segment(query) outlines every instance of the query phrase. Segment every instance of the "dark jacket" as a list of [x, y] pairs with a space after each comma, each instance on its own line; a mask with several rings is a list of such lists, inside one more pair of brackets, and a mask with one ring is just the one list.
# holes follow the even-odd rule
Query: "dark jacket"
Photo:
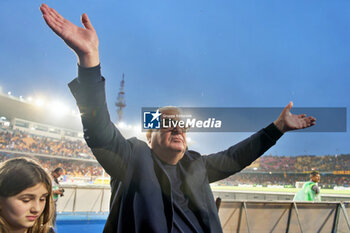
[[[71, 82], [69, 86], [76, 100], [81, 113], [85, 139], [98, 161], [111, 177], [111, 188], [112, 192], [110, 206], [110, 213], [105, 226], [104, 232], [130, 233], [135, 232], [149, 232], [164, 233], [172, 231], [174, 210], [172, 202], [171, 187], [169, 179], [161, 163], [145, 142], [134, 138], [126, 140], [110, 120], [105, 98], [104, 80], [100, 75], [99, 67], [88, 69], [79, 69], [79, 77]], [[209, 183], [223, 179], [241, 170], [252, 162], [270, 148], [282, 134], [278, 130], [272, 123], [266, 128], [256, 133], [247, 139], [224, 151], [206, 156], [202, 156], [194, 151], [186, 151], [184, 156], [179, 163], [184, 185], [184, 193], [189, 199], [189, 206], [199, 220], [205, 232], [217, 233], [222, 231], [213, 196]]]

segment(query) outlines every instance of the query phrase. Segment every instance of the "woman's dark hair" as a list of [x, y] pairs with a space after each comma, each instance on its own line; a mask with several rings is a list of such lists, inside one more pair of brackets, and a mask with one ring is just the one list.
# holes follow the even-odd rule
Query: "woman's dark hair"
[[58, 174], [59, 172], [63, 172], [63, 168], [59, 167], [58, 167], [54, 169], [53, 172]]

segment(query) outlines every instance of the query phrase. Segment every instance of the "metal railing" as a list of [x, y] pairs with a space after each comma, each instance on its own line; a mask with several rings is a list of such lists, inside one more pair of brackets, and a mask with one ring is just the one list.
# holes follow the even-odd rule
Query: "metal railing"
[[226, 200], [221, 202], [221, 206], [219, 210], [219, 214], [224, 233], [234, 232], [241, 233], [281, 233], [328, 233], [333, 232], [342, 233], [350, 233], [350, 225], [348, 215], [350, 211], [350, 202], [304, 202], [282, 201], [271, 201], [267, 202], [251, 201], [230, 201]]
[[83, 184], [85, 185], [65, 185], [61, 186], [65, 189], [64, 195], [58, 199], [57, 210], [59, 213], [64, 212], [70, 212], [74, 213], [79, 212], [92, 212], [96, 213], [99, 212], [109, 212], [110, 191], [110, 187], [107, 185], [89, 185]]
[[[247, 200], [243, 201], [229, 200], [223, 197], [220, 203], [219, 215], [224, 233], [234, 232], [241, 233], [300, 233], [328, 233], [332, 232], [343, 233], [350, 233], [350, 228], [349, 216], [350, 212], [350, 202], [345, 201], [323, 202], [304, 202], [282, 201], [259, 201]], [[59, 198], [57, 208], [58, 213], [70, 213], [77, 214], [82, 212], [87, 213], [104, 213], [109, 211], [110, 189], [109, 185], [64, 185], [65, 192], [63, 197]]]

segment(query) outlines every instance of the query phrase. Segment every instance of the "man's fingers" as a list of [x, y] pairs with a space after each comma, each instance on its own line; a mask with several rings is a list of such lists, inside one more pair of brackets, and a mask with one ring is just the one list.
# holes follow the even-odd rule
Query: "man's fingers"
[[41, 3], [40, 9], [43, 13], [44, 12], [48, 9], [48, 7], [44, 2], [42, 5]]
[[59, 14], [54, 8], [50, 8], [53, 14], [58, 18], [62, 20], [64, 20], [64, 17]]
[[61, 36], [61, 33], [62, 29], [60, 25], [55, 22], [50, 15], [43, 15], [43, 17], [48, 26], [59, 36]]
[[39, 7], [41, 8], [39, 8], [43, 15], [48, 14], [48, 8], [46, 4], [43, 4]]
[[52, 19], [58, 22], [63, 22], [64, 20], [64, 18], [59, 16], [59, 15], [55, 13], [51, 8], [48, 14], [52, 17]]
[[316, 124], [316, 118], [309, 116], [311, 117], [308, 117], [309, 120], [312, 125]]
[[290, 111], [293, 105], [293, 103], [291, 100], [288, 105], [283, 109], [282, 114], [284, 115], [289, 114], [290, 116]]
[[83, 13], [81, 19], [82, 23], [86, 29], [94, 30], [94, 29], [86, 13]]
[[43, 15], [50, 16], [50, 22], [57, 21], [57, 23], [62, 23], [64, 22], [64, 18], [52, 8], [49, 8], [46, 4], [42, 4], [40, 8], [41, 11]]
[[49, 25], [55, 21], [61, 21], [61, 20], [57, 15], [53, 13], [51, 9], [45, 4], [42, 4], [42, 6], [40, 8], [41, 11], [45, 20], [48, 24]]
[[305, 121], [304, 122], [306, 123], [306, 127], [309, 127], [316, 124], [315, 120], [316, 122], [316, 119], [315, 118], [310, 116], [311, 117], [308, 117], [304, 119]]
[[56, 16], [54, 17], [58, 17], [62, 19], [64, 18], [53, 8], [51, 8], [47, 5], [43, 3], [40, 7], [40, 11], [41, 10], [43, 14], [50, 14]]
[[50, 18], [52, 17], [47, 14], [44, 14], [43, 17], [47, 25], [53, 30], [55, 30], [55, 26], [56, 28], [55, 24], [54, 24], [52, 19]]

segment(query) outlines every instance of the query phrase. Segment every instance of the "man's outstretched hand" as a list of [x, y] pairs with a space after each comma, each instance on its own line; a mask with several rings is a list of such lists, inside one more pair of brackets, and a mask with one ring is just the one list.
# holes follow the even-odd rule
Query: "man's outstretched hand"
[[98, 47], [99, 43], [98, 38], [96, 32], [91, 23], [86, 13], [84, 13], [81, 18], [82, 23], [84, 27], [79, 27], [75, 25], [63, 17], [54, 9], [49, 7], [45, 4], [42, 4], [40, 9], [47, 24], [59, 37], [63, 39], [68, 46], [76, 53], [79, 59], [79, 64], [84, 67], [91, 67], [95, 66], [99, 64], [99, 56]]
[[279, 130], [283, 133], [288, 132], [286, 131], [301, 129], [309, 127], [316, 124], [316, 120], [313, 116], [306, 117], [306, 114], [298, 114], [300, 115], [291, 114], [290, 111], [294, 103], [290, 102], [284, 109], [281, 113], [277, 120], [274, 121], [274, 123]]

